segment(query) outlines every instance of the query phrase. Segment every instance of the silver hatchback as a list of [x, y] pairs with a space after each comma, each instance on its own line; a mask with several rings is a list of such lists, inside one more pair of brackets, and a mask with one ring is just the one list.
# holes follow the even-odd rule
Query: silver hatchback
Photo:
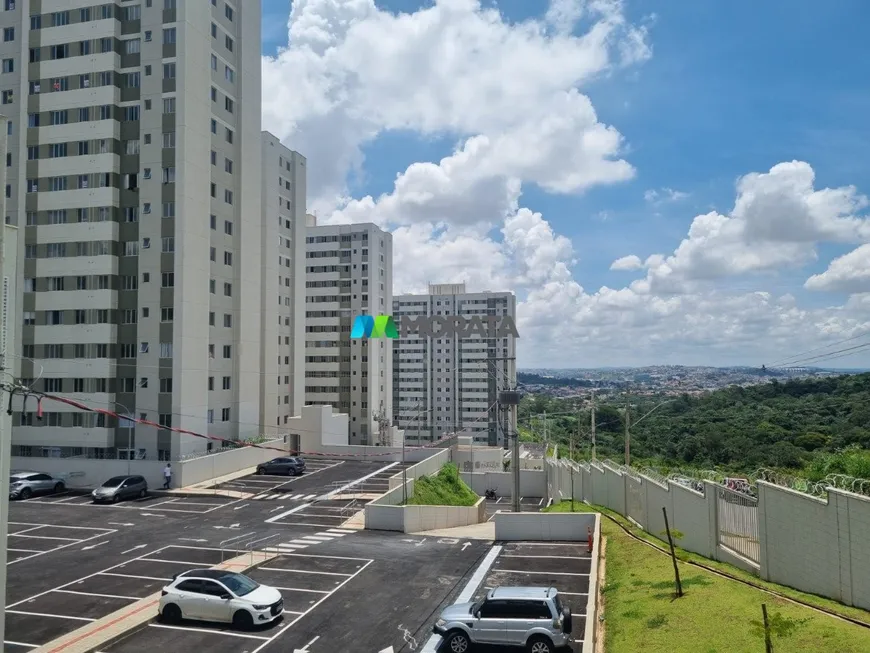
[[14, 471], [10, 476], [10, 492], [9, 496], [13, 499], [18, 498], [25, 500], [30, 498], [35, 495], [39, 494], [64, 492], [66, 486], [63, 480], [42, 472], [26, 471]]
[[144, 477], [137, 475], [132, 475], [128, 476], [122, 476], [112, 477], [92, 492], [92, 499], [94, 503], [113, 502], [113, 503], [123, 499], [134, 498], [144, 498], [147, 496], [148, 488], [147, 482]]
[[432, 630], [444, 638], [451, 653], [466, 653], [473, 644], [491, 644], [503, 646], [523, 647], [530, 653], [554, 653], [558, 649], [569, 645], [572, 628], [572, 617], [570, 608], [562, 604], [557, 588], [535, 587], [500, 587], [489, 591], [485, 599], [475, 603], [456, 604], [445, 609]]

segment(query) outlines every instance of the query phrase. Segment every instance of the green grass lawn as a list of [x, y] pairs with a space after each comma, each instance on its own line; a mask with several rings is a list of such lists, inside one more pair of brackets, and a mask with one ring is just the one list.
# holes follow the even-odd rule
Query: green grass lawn
[[408, 499], [408, 505], [473, 506], [480, 498], [461, 480], [457, 466], [448, 462], [435, 476], [422, 477], [415, 479], [413, 495]]
[[[761, 604], [765, 603], [771, 617], [790, 620], [796, 625], [789, 635], [773, 638], [774, 653], [865, 653], [870, 651], [870, 630], [840, 620], [684, 563], [678, 563], [685, 596], [674, 599], [674, 572], [670, 558], [631, 538], [608, 519], [602, 518], [602, 533], [606, 540], [606, 576], [603, 588], [604, 608], [605, 649], [607, 653], [765, 653], [764, 639], [753, 631], [752, 622], [761, 620]], [[841, 613], [870, 622], [870, 613], [762, 581], [730, 566], [681, 552], [681, 556], [691, 557], [736, 576], [745, 577], [816, 605], [839, 605]], [[552, 506], [549, 510], [570, 512], [570, 501]], [[575, 502], [575, 511], [591, 511], [589, 506]]]

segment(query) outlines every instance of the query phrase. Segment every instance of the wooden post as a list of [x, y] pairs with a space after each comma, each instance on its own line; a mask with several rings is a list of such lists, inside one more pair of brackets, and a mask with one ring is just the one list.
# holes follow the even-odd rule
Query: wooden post
[[772, 653], [773, 651], [770, 633], [770, 629], [766, 604], [762, 604], [763, 621], [766, 653]]
[[675, 549], [672, 536], [669, 527], [666, 507], [662, 506], [667, 535], [670, 547], [675, 575], [677, 597], [682, 597], [683, 595], [676, 556], [675, 553]]

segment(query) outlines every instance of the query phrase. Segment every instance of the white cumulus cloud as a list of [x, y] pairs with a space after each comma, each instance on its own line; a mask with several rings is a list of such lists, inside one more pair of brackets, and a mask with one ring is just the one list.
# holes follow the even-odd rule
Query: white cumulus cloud
[[[586, 83], [652, 57], [648, 27], [629, 23], [620, 0], [551, 0], [540, 19], [514, 23], [476, 0], [437, 0], [418, 10], [393, 15], [369, 0], [295, 0], [289, 19], [290, 47], [264, 62], [264, 126], [308, 158], [310, 209], [319, 210], [322, 222], [374, 222], [392, 231], [394, 239], [394, 293], [425, 291], [428, 283], [464, 281], [475, 290], [515, 290], [519, 296], [520, 365], [596, 365], [675, 361], [691, 363], [766, 361], [870, 328], [870, 300], [856, 294], [840, 307], [807, 310], [790, 294], [727, 291], [713, 282], [798, 265], [814, 259], [818, 242], [865, 243], [870, 233], [863, 211], [868, 201], [852, 187], [815, 189], [815, 174], [808, 162], [785, 162], [739, 179], [732, 211], [695, 216], [684, 239], [671, 254], [627, 255], [611, 263], [611, 270], [647, 272], [626, 287], [585, 289], [575, 269], [581, 254], [569, 239], [555, 231], [544, 215], [522, 204], [523, 185], [533, 184], [551, 194], [578, 194], [596, 186], [622, 183], [637, 176], [617, 126], [602, 123], [584, 89]], [[415, 162], [398, 171], [393, 187], [378, 196], [348, 197], [348, 175], [365, 174], [364, 146], [390, 130], [452, 139], [456, 147], [440, 160]], [[645, 195], [651, 206], [685, 200], [687, 193], [661, 187]]]

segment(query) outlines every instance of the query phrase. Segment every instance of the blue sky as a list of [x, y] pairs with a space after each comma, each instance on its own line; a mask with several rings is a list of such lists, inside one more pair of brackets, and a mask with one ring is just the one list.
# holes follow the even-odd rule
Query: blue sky
[[[736, 1], [627, 0], [626, 18], [637, 23], [654, 14], [649, 30], [652, 58], [640, 65], [584, 86], [602, 122], [615, 126], [626, 140], [625, 158], [638, 170], [634, 180], [598, 187], [574, 196], [549, 194], [524, 183], [521, 204], [542, 213], [556, 231], [572, 240], [579, 261], [573, 275], [588, 292], [603, 286], [621, 288], [639, 276], [637, 272], [609, 271], [611, 261], [628, 254], [671, 253], [685, 235], [693, 217], [714, 209], [726, 213], [733, 207], [736, 178], [751, 172], [765, 172], [777, 163], [797, 159], [810, 163], [816, 173], [815, 187], [854, 185], [862, 192], [870, 192], [870, 166], [866, 165], [870, 141], [870, 87], [868, 83], [870, 2], [845, 0], [822, 4], [810, 0]], [[453, 151], [457, 138], [423, 139], [412, 133], [386, 133], [365, 146], [365, 177], [350, 186], [355, 197], [391, 191], [396, 175], [414, 161], [437, 161]], [[807, 292], [801, 287], [809, 275], [824, 272], [831, 259], [855, 247], [821, 244], [818, 261], [802, 268], [724, 282], [724, 286], [795, 293], [803, 306], [820, 307], [845, 301], [846, 295]], [[286, 43], [287, 0], [264, 0], [264, 54], [272, 55]], [[546, 3], [527, 0], [501, 0], [494, 3], [508, 20], [518, 22], [543, 13]], [[684, 200], [653, 206], [643, 198], [648, 189], [671, 188], [690, 195]], [[402, 0], [382, 0], [376, 4], [383, 9], [410, 11], [431, 4]]]

